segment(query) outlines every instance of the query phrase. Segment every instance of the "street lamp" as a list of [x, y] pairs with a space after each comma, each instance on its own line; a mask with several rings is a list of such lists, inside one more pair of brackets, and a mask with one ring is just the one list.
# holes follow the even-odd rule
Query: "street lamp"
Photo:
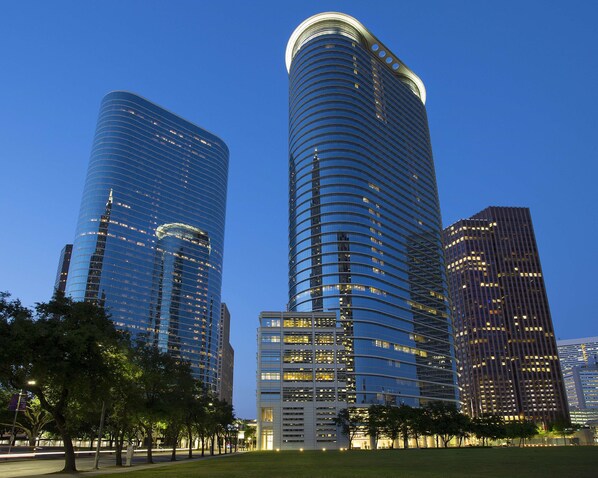
[[[16, 423], [21, 406], [21, 398], [25, 395], [23, 389], [21, 389], [18, 395], [18, 398], [15, 410], [15, 413], [12, 426], [9, 445], [8, 454], [12, 453], [11, 452], [12, 446], [16, 438], [15, 433]], [[36, 384], [36, 380], [28, 380], [27, 384], [31, 386]]]

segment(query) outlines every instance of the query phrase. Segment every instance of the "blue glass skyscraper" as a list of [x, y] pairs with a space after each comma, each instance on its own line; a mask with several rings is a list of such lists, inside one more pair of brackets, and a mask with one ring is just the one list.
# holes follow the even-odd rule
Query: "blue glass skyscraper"
[[432, 400], [458, 401], [453, 342], [441, 240], [441, 219], [425, 105], [425, 88], [422, 81], [356, 19], [341, 13], [323, 13], [307, 19], [293, 33], [287, 46], [286, 61], [290, 79], [289, 124], [290, 223], [289, 228], [289, 307], [291, 311], [335, 311], [346, 335], [348, 398], [355, 404], [390, 403], [418, 406]]
[[118, 91], [107, 94], [102, 102], [81, 205], [66, 291], [73, 299], [95, 301], [106, 306], [115, 324], [139, 338], [189, 362], [196, 377], [215, 390], [217, 382], [219, 325], [221, 304], [221, 281], [228, 166], [228, 148], [220, 138], [133, 93]]

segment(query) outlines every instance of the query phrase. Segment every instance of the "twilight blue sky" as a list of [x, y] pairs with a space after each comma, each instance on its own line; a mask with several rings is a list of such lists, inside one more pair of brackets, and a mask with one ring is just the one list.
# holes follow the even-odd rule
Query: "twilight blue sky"
[[100, 1], [4, 1], [0, 21], [0, 198], [3, 214], [0, 232], [0, 290], [8, 290], [28, 305], [50, 299], [60, 248], [72, 241], [100, 100], [111, 89], [126, 89], [137, 93], [224, 138], [231, 150], [223, 292], [232, 314], [231, 340], [236, 352], [235, 407], [240, 417], [255, 417], [255, 364], [257, 316], [261, 310], [284, 310], [287, 299], [287, 76], [284, 64], [285, 43], [299, 22], [318, 12], [334, 10], [352, 14], [425, 81], [428, 97], [427, 103], [443, 217], [445, 226], [491, 205], [531, 207], [557, 337], [568, 338], [598, 335], [598, 318], [595, 307], [598, 228], [595, 179], [598, 174], [598, 64], [597, 3], [590, 1], [376, 1], [197, 1], [107, 0]]

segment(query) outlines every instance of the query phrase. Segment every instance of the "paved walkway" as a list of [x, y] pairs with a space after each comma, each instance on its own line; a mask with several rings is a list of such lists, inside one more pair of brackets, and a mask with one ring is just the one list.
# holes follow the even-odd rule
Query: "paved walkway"
[[[187, 453], [178, 453], [176, 462], [170, 461], [170, 452], [159, 452], [154, 454], [154, 464], [145, 464], [145, 454], [136, 454], [132, 467], [115, 467], [115, 458], [113, 454], [101, 456], [98, 470], [93, 469], [94, 457], [77, 457], [77, 467], [80, 474], [86, 477], [104, 474], [110, 474], [123, 473], [150, 468], [154, 469], [159, 467], [174, 466], [178, 464], [210, 459], [215, 459], [233, 456], [240, 454], [226, 454], [201, 457], [199, 453], [194, 453], [194, 458], [188, 460]], [[31, 459], [0, 462], [0, 478], [26, 478], [41, 477], [52, 474], [52, 478], [72, 478], [74, 474], [60, 473], [64, 465], [64, 458], [58, 459]]]

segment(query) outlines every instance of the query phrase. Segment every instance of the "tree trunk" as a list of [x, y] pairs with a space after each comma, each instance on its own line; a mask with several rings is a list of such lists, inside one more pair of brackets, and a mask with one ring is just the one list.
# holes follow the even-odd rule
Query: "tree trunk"
[[64, 446], [65, 458], [65, 464], [62, 472], [68, 473], [77, 472], [76, 463], [74, 449], [71, 434], [67, 431], [64, 417], [60, 413], [56, 412], [54, 415], [56, 425], [61, 435], [63, 442]]
[[176, 451], [178, 442], [179, 434], [180, 433], [176, 433], [176, 434], [173, 438], [172, 450], [171, 457], [171, 461], [176, 461]]
[[76, 466], [75, 456], [74, 449], [71, 436], [68, 432], [64, 431], [65, 432], [61, 433], [64, 445], [65, 451], [65, 464], [62, 472], [69, 473], [77, 471]]
[[214, 453], [214, 441], [215, 437], [216, 436], [212, 435], [210, 441], [210, 453], [213, 457]]
[[116, 466], [122, 467], [123, 466], [122, 457], [122, 452], [124, 440], [124, 430], [117, 434], [116, 439], [115, 458]]
[[201, 447], [201, 457], [204, 457], [205, 451], [205, 439], [203, 433], [200, 437]]
[[146, 428], [147, 453], [147, 458], [146, 462], [149, 464], [153, 464], [153, 455], [152, 451], [153, 441], [152, 426], [150, 426]]
[[[71, 437], [66, 428], [66, 420], [64, 416], [60, 411], [63, 407], [53, 407], [49, 405], [44, 394], [39, 392], [35, 392], [38, 397], [43, 408], [49, 412], [50, 412], [61, 435], [63, 440], [65, 451], [65, 465], [62, 471], [67, 472], [76, 472], [76, 466], [74, 450]], [[66, 391], [63, 390], [63, 395], [66, 399]]]
[[190, 426], [187, 428], [188, 438], [188, 458], [191, 459], [193, 458], [193, 451], [192, 453], [193, 447], [193, 438], [192, 429]]

